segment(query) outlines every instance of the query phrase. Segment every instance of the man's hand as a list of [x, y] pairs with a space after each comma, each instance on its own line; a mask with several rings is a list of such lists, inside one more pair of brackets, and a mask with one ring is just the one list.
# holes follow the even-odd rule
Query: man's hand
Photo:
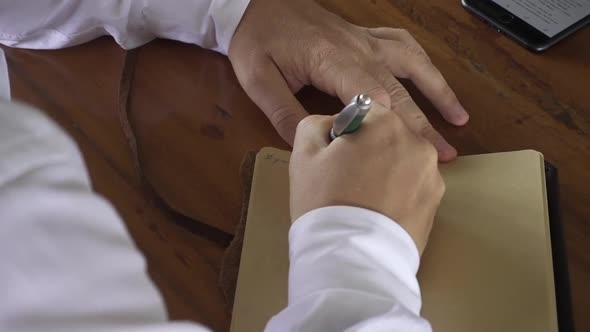
[[230, 44], [229, 56], [241, 85], [252, 99], [266, 114], [279, 133], [288, 142], [292, 144], [297, 124], [308, 114], [292, 95], [306, 85], [312, 85], [329, 94], [339, 97], [344, 103], [348, 103], [356, 94], [366, 93], [389, 109], [396, 111], [410, 129], [428, 139], [437, 148], [440, 161], [448, 161], [456, 158], [457, 152], [431, 125], [423, 113], [411, 99], [408, 93], [395, 77], [410, 79], [435, 105], [446, 120], [455, 125], [464, 125], [468, 120], [468, 116], [441, 74], [415, 39], [405, 30], [389, 28], [369, 29], [351, 24], [322, 8], [311, 0], [252, 0]]
[[[337, 205], [355, 206], [369, 209], [383, 214], [391, 218], [403, 227], [414, 240], [421, 255], [426, 245], [436, 211], [442, 198], [445, 188], [444, 183], [438, 169], [437, 154], [433, 147], [427, 140], [411, 131], [404, 123], [399, 115], [380, 105], [375, 105], [366, 117], [361, 127], [357, 132], [339, 137], [330, 143], [328, 138], [334, 117], [314, 115], [304, 119], [298, 126], [290, 166], [291, 217], [293, 222], [304, 214], [318, 208]], [[398, 105], [402, 110], [413, 105], [409, 99]]]

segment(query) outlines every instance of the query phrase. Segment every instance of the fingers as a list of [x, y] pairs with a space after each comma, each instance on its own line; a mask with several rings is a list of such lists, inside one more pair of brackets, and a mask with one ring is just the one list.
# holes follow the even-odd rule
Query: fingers
[[314, 153], [326, 147], [330, 144], [329, 134], [333, 124], [334, 117], [330, 116], [310, 115], [301, 121], [297, 127], [294, 146], [294, 150], [307, 153]]
[[438, 69], [434, 66], [421, 46], [420, 46], [408, 32], [386, 31], [395, 29], [381, 28], [387, 30], [380, 30], [377, 33], [370, 29], [370, 33], [375, 36], [386, 36], [400, 39], [396, 40], [376, 38], [373, 42], [376, 44], [377, 52], [382, 54], [385, 62], [393, 75], [402, 78], [409, 78], [417, 87], [437, 108], [445, 119], [449, 122], [455, 125], [463, 125], [468, 121], [469, 116], [460, 103], [452, 90]]
[[348, 104], [357, 94], [364, 93], [369, 95], [376, 101], [388, 107], [390, 106], [390, 98], [387, 92], [384, 88], [371, 74], [366, 71], [356, 62], [349, 60], [341, 60], [335, 57], [325, 57], [324, 61], [312, 71], [310, 75], [311, 83], [316, 87], [324, 92], [334, 96], [338, 96], [344, 104]]
[[266, 115], [282, 138], [293, 146], [297, 126], [300, 121], [305, 118], [308, 114], [293, 95], [287, 83], [274, 63], [270, 59], [266, 58], [256, 64], [256, 68], [252, 69], [247, 77], [238, 77], [242, 83], [243, 88], [249, 96], [262, 110]]
[[404, 29], [400, 29], [384, 27], [368, 29], [369, 34], [375, 38], [396, 41], [400, 41], [409, 46], [422, 50], [425, 55], [427, 55], [420, 44], [417, 41], [408, 31]]
[[393, 112], [388, 108], [376, 102], [364, 119], [361, 127], [357, 132], [350, 134], [352, 140], [358, 141], [362, 141], [367, 139], [371, 140], [376, 137], [387, 138], [385, 141], [392, 141], [385, 143], [386, 145], [393, 144], [399, 144], [400, 135], [408, 134], [410, 131], [408, 127], [397, 112]]
[[391, 108], [397, 113], [410, 129], [412, 129], [415, 133], [420, 134], [431, 142], [437, 150], [440, 160], [444, 162], [453, 160], [457, 155], [456, 149], [449, 144], [432, 126], [420, 108], [415, 104], [406, 90], [390, 73], [386, 68], [376, 68], [371, 71], [373, 75], [387, 91], [390, 96], [392, 105]]
[[454, 160], [457, 156], [457, 150], [446, 141], [439, 132], [435, 130], [419, 107], [410, 99], [399, 104], [394, 107], [394, 111], [397, 111], [400, 116], [411, 130], [425, 138], [433, 144], [438, 153], [439, 160], [442, 162], [446, 162]]

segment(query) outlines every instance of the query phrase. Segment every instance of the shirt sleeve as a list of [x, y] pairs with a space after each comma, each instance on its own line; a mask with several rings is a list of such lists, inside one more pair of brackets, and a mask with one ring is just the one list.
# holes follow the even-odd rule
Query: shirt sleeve
[[77, 147], [63, 132], [41, 114], [29, 108], [0, 100], [0, 253], [0, 325], [3, 331], [36, 332], [78, 331], [83, 332], [106, 331], [130, 332], [134, 331], [157, 332], [206, 331], [203, 327], [191, 323], [169, 322], [162, 298], [146, 273], [145, 259], [135, 247], [120, 218], [109, 203], [92, 192], [88, 175]]
[[9, 101], [11, 98], [11, 92], [7, 62], [3, 51], [0, 47], [0, 100], [5, 99], [3, 100]]
[[13, 0], [0, 0], [0, 43], [13, 47], [36, 49], [56, 49], [80, 44], [104, 35], [111, 35], [124, 49], [132, 49], [159, 37], [193, 44], [227, 54], [232, 37], [249, 3], [249, 0], [64, 0], [37, 0], [33, 1]]
[[288, 307], [271, 319], [266, 328], [268, 332], [285, 331], [431, 331], [430, 324], [420, 316], [421, 300], [416, 274], [419, 266], [419, 254], [414, 242], [404, 229], [386, 216], [364, 209], [352, 207], [328, 207], [309, 212], [294, 223], [290, 231], [290, 262]]

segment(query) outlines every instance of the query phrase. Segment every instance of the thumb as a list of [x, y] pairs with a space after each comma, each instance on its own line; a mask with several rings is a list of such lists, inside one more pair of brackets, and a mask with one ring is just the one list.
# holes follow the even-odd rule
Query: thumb
[[334, 116], [310, 115], [301, 121], [298, 125], [293, 150], [294, 153], [299, 151], [307, 153], [314, 153], [328, 146], [330, 142], [329, 137], [330, 130], [332, 127], [334, 120]]
[[300, 121], [308, 115], [308, 114], [294, 96], [289, 87], [286, 81], [277, 67], [269, 58], [265, 59], [257, 63], [255, 68], [245, 71], [252, 74], [247, 77], [238, 77], [245, 91], [258, 107], [263, 111], [279, 134], [283, 139], [291, 145], [293, 145], [297, 126]]

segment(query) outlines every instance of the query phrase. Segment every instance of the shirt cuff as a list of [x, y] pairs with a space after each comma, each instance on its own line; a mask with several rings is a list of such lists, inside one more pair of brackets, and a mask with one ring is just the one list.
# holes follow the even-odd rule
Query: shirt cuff
[[249, 4], [250, 0], [216, 0], [213, 5], [212, 12], [213, 19], [216, 27], [216, 38], [218, 42], [218, 51], [226, 55], [228, 54], [230, 45], [234, 34]]
[[[416, 277], [420, 259], [419, 253], [415, 243], [406, 231], [394, 221], [382, 214], [366, 209], [347, 206], [331, 206], [310, 211], [296, 220], [290, 230], [289, 237], [291, 266], [289, 298], [289, 302], [295, 297], [304, 296], [324, 288], [338, 288], [357, 289], [367, 292], [404, 299], [404, 305], [417, 314], [421, 306], [419, 286]], [[391, 285], [401, 283], [404, 287], [393, 289]], [[314, 276], [296, 271], [314, 271]], [[359, 280], [364, 281], [360, 285]]]
[[187, 43], [196, 44], [204, 48], [210, 49], [227, 55], [231, 41], [240, 21], [246, 10], [250, 0], [208, 0], [208, 7], [201, 1], [183, 2], [176, 2], [150, 0], [141, 12], [146, 21], [146, 27], [159, 37], [172, 39]]
[[3, 51], [0, 47], [0, 100], [4, 99], [5, 100], [11, 100], [10, 84], [8, 72], [8, 68], [5, 56]]

